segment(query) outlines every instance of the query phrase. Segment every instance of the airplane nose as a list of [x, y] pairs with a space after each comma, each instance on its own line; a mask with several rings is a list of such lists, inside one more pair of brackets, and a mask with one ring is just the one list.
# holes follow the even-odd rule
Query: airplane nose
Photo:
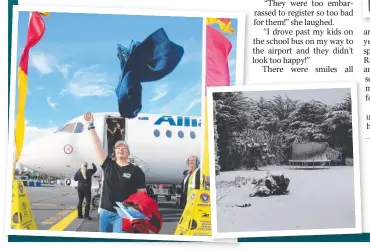
[[19, 162], [25, 165], [27, 164], [27, 160], [29, 155], [29, 153], [31, 149], [30, 150], [29, 146], [25, 147], [22, 150], [19, 160]]
[[23, 148], [18, 162], [19, 162], [27, 167], [27, 166], [31, 166], [34, 164], [30, 161], [32, 161], [32, 157], [35, 153], [35, 151], [37, 146], [36, 142], [32, 142], [30, 143], [24, 147]]

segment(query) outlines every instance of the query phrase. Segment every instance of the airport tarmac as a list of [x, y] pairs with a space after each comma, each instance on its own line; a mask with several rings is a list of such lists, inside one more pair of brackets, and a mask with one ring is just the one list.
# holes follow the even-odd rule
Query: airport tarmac
[[[98, 214], [97, 210], [92, 209], [90, 215], [93, 220], [79, 219], [77, 217], [76, 205], [78, 201], [77, 190], [71, 187], [59, 186], [49, 186], [47, 187], [26, 187], [28, 195], [36, 222], [39, 230], [75, 231], [94, 232], [98, 232]], [[163, 219], [163, 224], [161, 234], [173, 234], [175, 230], [182, 213], [181, 209], [176, 208], [175, 200], [169, 202], [160, 197], [158, 202]]]

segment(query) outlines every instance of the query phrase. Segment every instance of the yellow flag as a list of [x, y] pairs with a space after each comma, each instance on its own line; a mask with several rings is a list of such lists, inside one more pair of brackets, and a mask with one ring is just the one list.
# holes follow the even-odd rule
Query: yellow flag
[[49, 15], [49, 12], [32, 12], [30, 18], [27, 36], [27, 40], [20, 59], [18, 70], [18, 93], [17, 112], [15, 126], [15, 143], [16, 147], [15, 156], [15, 162], [18, 162], [20, 156], [22, 151], [24, 137], [25, 125], [25, 108], [27, 92], [28, 78], [27, 74], [28, 72], [28, 67], [29, 53], [30, 49], [34, 46], [40, 41], [44, 34], [45, 30], [45, 25], [44, 21], [40, 15]]
[[204, 127], [204, 147], [203, 162], [203, 166], [202, 164], [203, 170], [203, 175], [205, 176], [209, 176], [209, 156], [208, 137], [208, 127], [207, 108], [207, 100], [205, 100], [205, 108]]
[[49, 17], [50, 16], [50, 12], [37, 12], [39, 13], [44, 16], [45, 16]]
[[208, 137], [208, 127], [207, 108], [207, 100], [205, 100], [205, 104], [204, 109], [205, 109], [204, 126], [204, 144], [201, 169], [202, 173], [201, 174], [201, 184], [203, 188], [208, 185], [210, 177], [209, 156]]
[[25, 107], [27, 92], [28, 78], [27, 76], [19, 66], [18, 71], [18, 94], [17, 111], [15, 127], [15, 142], [17, 151], [16, 152], [16, 156], [15, 160], [17, 163], [21, 154], [21, 150], [23, 145], [24, 134], [25, 128]]
[[228, 18], [206, 18], [206, 23], [207, 25], [212, 24], [218, 23], [220, 29], [222, 32], [234, 34], [234, 30], [231, 26], [231, 20]]

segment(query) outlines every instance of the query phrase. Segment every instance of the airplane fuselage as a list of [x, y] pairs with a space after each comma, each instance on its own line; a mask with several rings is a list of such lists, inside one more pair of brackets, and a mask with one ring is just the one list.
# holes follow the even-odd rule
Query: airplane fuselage
[[[125, 119], [124, 132], [124, 139], [129, 144], [132, 160], [142, 168], [146, 175], [146, 182], [149, 184], [179, 184], [182, 179], [182, 175], [183, 171], [189, 169], [186, 165], [186, 161], [188, 157], [193, 155], [201, 157], [201, 122], [199, 117], [169, 116], [142, 114], [134, 119]], [[98, 168], [99, 165], [86, 124], [82, 115], [67, 123], [56, 132], [34, 141], [25, 147], [21, 154], [20, 163], [30, 169], [50, 176], [59, 177], [73, 177], [76, 172], [84, 161], [90, 164], [94, 162]], [[95, 129], [104, 147], [108, 152], [107, 125], [107, 119], [120, 117], [118, 113], [95, 113], [94, 120]], [[101, 167], [94, 176], [101, 177]]]

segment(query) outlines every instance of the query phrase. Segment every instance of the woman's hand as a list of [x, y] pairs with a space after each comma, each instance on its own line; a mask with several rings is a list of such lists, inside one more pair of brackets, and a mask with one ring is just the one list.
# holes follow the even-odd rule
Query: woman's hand
[[85, 121], [88, 123], [94, 122], [94, 118], [92, 113], [91, 112], [87, 112], [84, 116]]

